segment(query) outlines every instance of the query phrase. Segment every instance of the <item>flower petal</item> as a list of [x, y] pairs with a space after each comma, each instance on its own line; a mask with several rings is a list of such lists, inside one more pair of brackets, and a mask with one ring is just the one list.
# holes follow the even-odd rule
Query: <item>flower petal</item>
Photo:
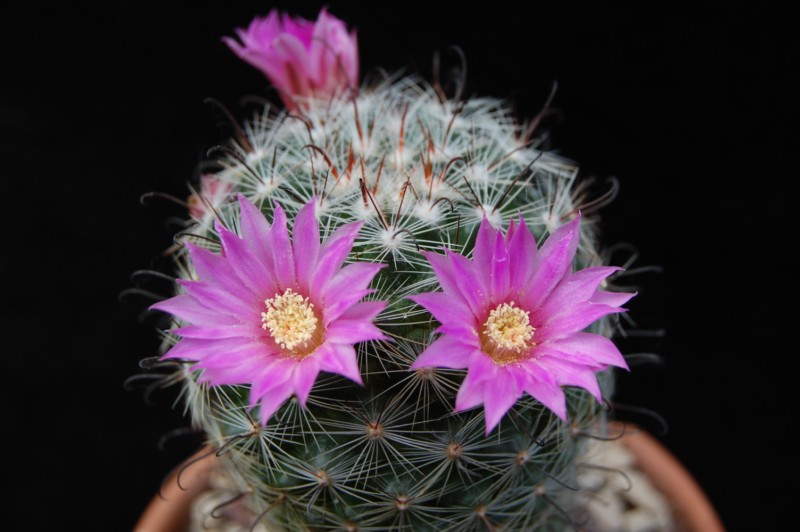
[[506, 243], [502, 234], [498, 232], [495, 239], [492, 261], [491, 279], [489, 284], [490, 288], [490, 296], [493, 301], [499, 301], [505, 298], [509, 291], [510, 274], [509, 269], [510, 264], [509, 259], [509, 253], [506, 247]]
[[255, 294], [241, 283], [225, 256], [219, 255], [191, 243], [186, 244], [193, 267], [201, 281], [217, 287], [244, 301], [250, 301], [261, 296], [259, 294]]
[[491, 277], [493, 269], [492, 267], [495, 250], [496, 239], [499, 233], [491, 224], [485, 214], [481, 221], [476, 238], [472, 256], [473, 263], [477, 271], [482, 278], [487, 279]]
[[525, 391], [552, 411], [565, 422], [567, 418], [566, 403], [566, 398], [564, 393], [560, 386], [555, 382], [551, 376], [542, 370], [535, 370], [530, 373], [528, 381], [525, 386]]
[[319, 252], [319, 259], [312, 277], [310, 287], [311, 293], [322, 293], [331, 279], [338, 271], [352, 249], [355, 239], [362, 224], [361, 222], [354, 222], [338, 227], [322, 245]]
[[218, 227], [218, 233], [220, 237], [227, 261], [234, 272], [251, 293], [262, 296], [270, 295], [276, 291], [275, 278], [269, 275], [269, 269], [263, 267], [259, 260], [252, 254], [248, 245], [236, 235], [223, 227]]
[[[488, 380], [496, 379], [499, 368], [487, 354], [479, 350], [474, 350], [470, 356], [469, 361], [469, 365], [467, 375], [462, 383], [462, 387], [472, 388], [481, 383]], [[460, 410], [457, 396], [456, 407], [456, 411]]]
[[294, 391], [292, 380], [288, 380], [266, 390], [257, 397], [259, 409], [259, 418], [262, 425], [266, 425], [274, 413], [293, 395]]
[[410, 367], [413, 370], [426, 367], [440, 367], [454, 369], [463, 369], [468, 367], [470, 363], [470, 358], [476, 347], [462, 343], [458, 339], [451, 335], [443, 335], [433, 342], [421, 353]]
[[456, 413], [465, 411], [483, 404], [484, 398], [484, 389], [486, 381], [475, 383], [471, 383], [468, 385], [462, 384], [457, 393], [454, 411]]
[[612, 365], [621, 368], [628, 369], [626, 362], [616, 346], [611, 340], [601, 335], [590, 333], [576, 333], [547, 343], [548, 350], [556, 350], [563, 355], [575, 354], [583, 356], [589, 357], [599, 365], [604, 366]]
[[235, 385], [248, 384], [253, 381], [253, 376], [261, 374], [264, 368], [275, 355], [269, 348], [260, 343], [255, 342], [213, 353], [207, 356], [194, 367], [204, 370], [199, 381], [209, 383], [215, 386], [224, 385]]
[[325, 343], [317, 349], [312, 356], [316, 357], [322, 370], [341, 375], [355, 382], [360, 385], [363, 385], [357, 355], [353, 346], [348, 344], [343, 344]]
[[636, 293], [614, 292], [602, 291], [598, 290], [591, 298], [591, 302], [617, 307], [623, 305], [636, 295]]
[[371, 321], [362, 319], [338, 319], [329, 325], [325, 334], [325, 341], [335, 343], [344, 343], [353, 344], [364, 341], [371, 340], [382, 340], [389, 339]]
[[545, 323], [538, 327], [535, 333], [536, 337], [541, 341], [549, 341], [561, 338], [574, 333], [581, 331], [599, 319], [610, 314], [624, 312], [625, 310], [618, 307], [613, 307], [606, 305], [589, 302], [586, 302], [572, 307], [571, 312], [552, 317], [547, 317]]
[[523, 218], [520, 216], [519, 223], [519, 227], [514, 231], [512, 237], [507, 235], [509, 259], [509, 282], [510, 286], [520, 290], [528, 286], [529, 282], [534, 270], [534, 260], [538, 251], [534, 237], [527, 226]]
[[502, 418], [521, 396], [522, 390], [517, 387], [515, 379], [509, 374], [510, 370], [507, 368], [503, 368], [497, 372], [498, 378], [492, 379], [485, 381], [483, 389], [484, 411], [487, 435], [497, 426]]
[[295, 262], [293, 254], [292, 247], [288, 232], [286, 214], [279, 204], [275, 204], [272, 228], [270, 235], [270, 243], [273, 255], [273, 270], [277, 282], [281, 291], [295, 286], [296, 282]]
[[387, 305], [387, 303], [383, 301], [370, 301], [358, 303], [348, 308], [340, 317], [340, 319], [356, 319], [373, 320]]
[[357, 303], [372, 291], [366, 288], [375, 276], [385, 265], [374, 263], [359, 262], [345, 266], [329, 281], [322, 292], [322, 305], [324, 309], [325, 326], [338, 318], [350, 307]]
[[293, 229], [293, 249], [295, 261], [295, 267], [298, 283], [305, 290], [309, 290], [311, 277], [318, 259], [320, 244], [319, 226], [316, 217], [316, 196], [298, 212]]
[[485, 280], [476, 275], [473, 264], [463, 256], [447, 251], [447, 254], [452, 266], [456, 284], [459, 292], [468, 305], [473, 314], [482, 322], [482, 317], [485, 313], [485, 308], [489, 304], [488, 291]]
[[227, 314], [209, 308], [202, 305], [194, 298], [189, 295], [182, 294], [149, 306], [150, 310], [157, 310], [169, 313], [189, 323], [200, 325], [234, 325], [239, 321]]
[[274, 262], [268, 236], [271, 231], [271, 226], [259, 208], [252, 203], [243, 195], [239, 193], [238, 198], [240, 209], [240, 219], [239, 224], [242, 237], [252, 254], [266, 271], [271, 271]]
[[572, 312], [573, 308], [589, 300], [593, 296], [601, 282], [609, 276], [620, 270], [620, 268], [599, 266], [584, 269], [566, 276], [548, 296], [540, 307], [531, 313], [531, 320], [535, 323], [542, 323], [546, 318]]
[[465, 305], [461, 305], [461, 301], [456, 300], [451, 296], [442, 292], [429, 292], [407, 297], [420, 305], [433, 315], [434, 318], [442, 324], [448, 325], [450, 331], [456, 330], [460, 331], [463, 330], [465, 335], [472, 336], [472, 331], [474, 331], [475, 318]]
[[575, 364], [558, 357], [542, 356], [536, 362], [549, 373], [554, 376], [557, 383], [562, 386], [566, 385], [579, 387], [588, 391], [596, 398], [598, 402], [602, 403], [602, 394], [595, 373], [592, 368], [583, 365]]
[[278, 356], [266, 358], [260, 372], [252, 377], [252, 383], [250, 393], [250, 404], [253, 408], [265, 393], [271, 390], [282, 386], [287, 383], [290, 387], [287, 397], [291, 395], [292, 375], [297, 362], [295, 359]]
[[578, 244], [580, 216], [560, 227], [550, 235], [533, 260], [532, 268], [533, 272], [521, 302], [522, 306], [528, 310], [535, 310], [541, 305], [550, 293], [558, 284], [570, 268]]
[[250, 292], [246, 292], [247, 299], [243, 300], [227, 291], [218, 285], [199, 281], [191, 281], [180, 279], [176, 282], [185, 290], [186, 294], [195, 300], [197, 304], [216, 311], [220, 314], [233, 316], [240, 320], [245, 317], [249, 317], [253, 315], [259, 315], [256, 310], [263, 303]]
[[185, 338], [208, 339], [217, 339], [243, 337], [253, 337], [259, 334], [261, 330], [248, 325], [240, 324], [234, 325], [223, 325], [219, 326], [211, 325], [192, 325], [181, 327], [172, 331], [172, 332]]
[[312, 356], [310, 356], [297, 363], [293, 371], [292, 380], [294, 391], [301, 405], [305, 407], [310, 392], [316, 380], [320, 370], [319, 360]]

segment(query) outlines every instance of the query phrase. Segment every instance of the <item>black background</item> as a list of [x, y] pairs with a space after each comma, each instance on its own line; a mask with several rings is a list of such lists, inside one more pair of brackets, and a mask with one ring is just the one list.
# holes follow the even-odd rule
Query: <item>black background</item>
[[[764, 7], [679, 9], [669, 4], [632, 9], [584, 8], [491, 1], [484, 10], [466, 8], [466, 3], [390, 3], [380, 8], [330, 1], [330, 11], [358, 29], [363, 70], [404, 68], [430, 79], [432, 53], [459, 44], [468, 59], [468, 93], [508, 97], [523, 118], [536, 114], [556, 79], [560, 86], [554, 103], [560, 114], [550, 122], [554, 148], [581, 163], [586, 175], [617, 176], [623, 185], [618, 199], [603, 211], [605, 243], [630, 242], [640, 251], [639, 265], [662, 265], [664, 274], [636, 276], [641, 294], [628, 306], [643, 329], [666, 329], [666, 337], [632, 342], [626, 348], [659, 352], [665, 361], [661, 368], [639, 367], [622, 378], [618, 401], [655, 410], [667, 418], [671, 431], [661, 439], [686, 464], [709, 495], [729, 528], [743, 530], [797, 522], [787, 518], [799, 466], [789, 434], [798, 428], [795, 364], [796, 270], [795, 203], [798, 133], [797, 43], [788, 15]], [[89, 9], [2, 6], [2, 209], [3, 354], [1, 375], [4, 456], [10, 463], [3, 521], [28, 529], [59, 527], [71, 520], [86, 529], [128, 530], [164, 475], [198, 443], [190, 438], [174, 439], [160, 452], [156, 444], [161, 435], [186, 423], [170, 408], [174, 395], [157, 392], [148, 408], [140, 391], [125, 392], [122, 381], [138, 372], [137, 361], [157, 353], [156, 319], [142, 316], [146, 299], [116, 300], [136, 268], [170, 268], [160, 254], [172, 241], [168, 217], [181, 215], [180, 209], [160, 201], [142, 208], [139, 195], [157, 189], [183, 198], [206, 149], [225, 138], [204, 98], [215, 97], [242, 119], [241, 96], [268, 94], [266, 79], [232, 55], [219, 39], [273, 6], [260, 2], [208, 3], [162, 6], [117, 1], [114, 6]], [[319, 4], [278, 2], [275, 6], [314, 19]], [[654, 421], [627, 413], [626, 418], [657, 431]]]

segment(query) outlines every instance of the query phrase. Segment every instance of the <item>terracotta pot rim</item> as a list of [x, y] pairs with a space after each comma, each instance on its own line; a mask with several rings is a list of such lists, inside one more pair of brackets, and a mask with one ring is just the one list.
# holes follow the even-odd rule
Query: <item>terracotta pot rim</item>
[[191, 505], [194, 499], [208, 488], [211, 473], [217, 467], [218, 461], [214, 447], [205, 447], [176, 467], [163, 483], [159, 493], [152, 498], [133, 530], [137, 532], [172, 532], [186, 530], [188, 525]]
[[705, 493], [678, 459], [657, 440], [647, 432], [635, 426], [624, 425], [625, 434], [620, 441], [633, 456], [637, 466], [650, 480], [653, 484], [669, 501], [676, 519], [682, 530], [710, 532], [723, 532], [725, 527]]

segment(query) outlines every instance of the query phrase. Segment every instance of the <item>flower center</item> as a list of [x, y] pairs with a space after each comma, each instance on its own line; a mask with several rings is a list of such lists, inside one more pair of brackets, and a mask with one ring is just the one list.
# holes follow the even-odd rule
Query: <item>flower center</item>
[[268, 330], [274, 340], [280, 347], [289, 351], [295, 356], [304, 356], [310, 354], [321, 342], [319, 319], [314, 311], [314, 305], [300, 295], [289, 288], [280, 295], [276, 293], [274, 297], [265, 300], [266, 312], [262, 312], [261, 316], [263, 329]]
[[528, 312], [516, 307], [514, 301], [510, 303], [502, 303], [490, 312], [489, 316], [484, 325], [482, 333], [483, 341], [483, 350], [492, 357], [497, 364], [504, 365], [527, 358], [528, 350], [535, 345], [532, 341], [535, 329], [530, 323]]

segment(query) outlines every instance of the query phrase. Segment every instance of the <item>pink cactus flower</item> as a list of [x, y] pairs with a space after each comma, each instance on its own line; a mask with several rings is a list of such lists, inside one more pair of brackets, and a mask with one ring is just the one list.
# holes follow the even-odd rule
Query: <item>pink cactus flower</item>
[[200, 190], [192, 193], [189, 199], [189, 213], [192, 218], [200, 222], [216, 215], [214, 211], [219, 208], [228, 197], [233, 189], [233, 184], [222, 180], [212, 174], [207, 174], [200, 177]]
[[222, 254], [188, 244], [191, 261], [199, 277], [198, 281], [178, 280], [185, 292], [151, 307], [173, 314], [189, 324], [174, 330], [182, 339], [165, 354], [163, 358], [196, 361], [195, 368], [203, 371], [199, 379], [212, 385], [250, 385], [250, 407], [260, 406], [260, 418], [263, 424], [293, 394], [304, 407], [320, 370], [338, 374], [362, 384], [354, 343], [386, 338], [371, 321], [386, 305], [379, 301], [361, 302], [362, 298], [373, 291], [367, 288], [383, 264], [356, 262], [342, 267], [353, 245], [361, 224], [357, 222], [340, 226], [321, 244], [314, 199], [300, 210], [293, 225], [293, 239], [289, 236], [286, 215], [281, 206], [276, 206], [271, 227], [257, 207], [239, 194], [241, 238], [217, 223], [216, 229], [221, 239]]
[[273, 9], [266, 17], [256, 17], [245, 30], [240, 28], [235, 31], [241, 43], [229, 37], [222, 39], [238, 56], [263, 72], [277, 89], [289, 110], [305, 104], [312, 98], [329, 98], [335, 94], [358, 86], [359, 67], [358, 46], [355, 32], [348, 32], [344, 22], [331, 15], [323, 8], [315, 22], [290, 17]]
[[437, 331], [441, 334], [417, 359], [410, 368], [438, 367], [468, 370], [457, 396], [454, 410], [458, 412], [483, 404], [487, 435], [525, 391], [561, 418], [566, 420], [566, 401], [562, 386], [576, 386], [589, 390], [600, 402], [601, 394], [595, 373], [610, 366], [628, 367], [614, 344], [605, 336], [581, 331], [603, 316], [624, 311], [620, 307], [635, 294], [600, 291], [601, 282], [619, 269], [612, 267], [591, 267], [573, 273], [572, 264], [578, 245], [580, 217], [558, 228], [540, 249], [521, 216], [518, 225], [511, 222], [505, 235], [493, 228], [485, 218], [479, 229], [472, 260], [446, 250], [446, 254], [425, 253], [444, 291], [419, 294], [410, 298], [430, 312], [441, 324]]

